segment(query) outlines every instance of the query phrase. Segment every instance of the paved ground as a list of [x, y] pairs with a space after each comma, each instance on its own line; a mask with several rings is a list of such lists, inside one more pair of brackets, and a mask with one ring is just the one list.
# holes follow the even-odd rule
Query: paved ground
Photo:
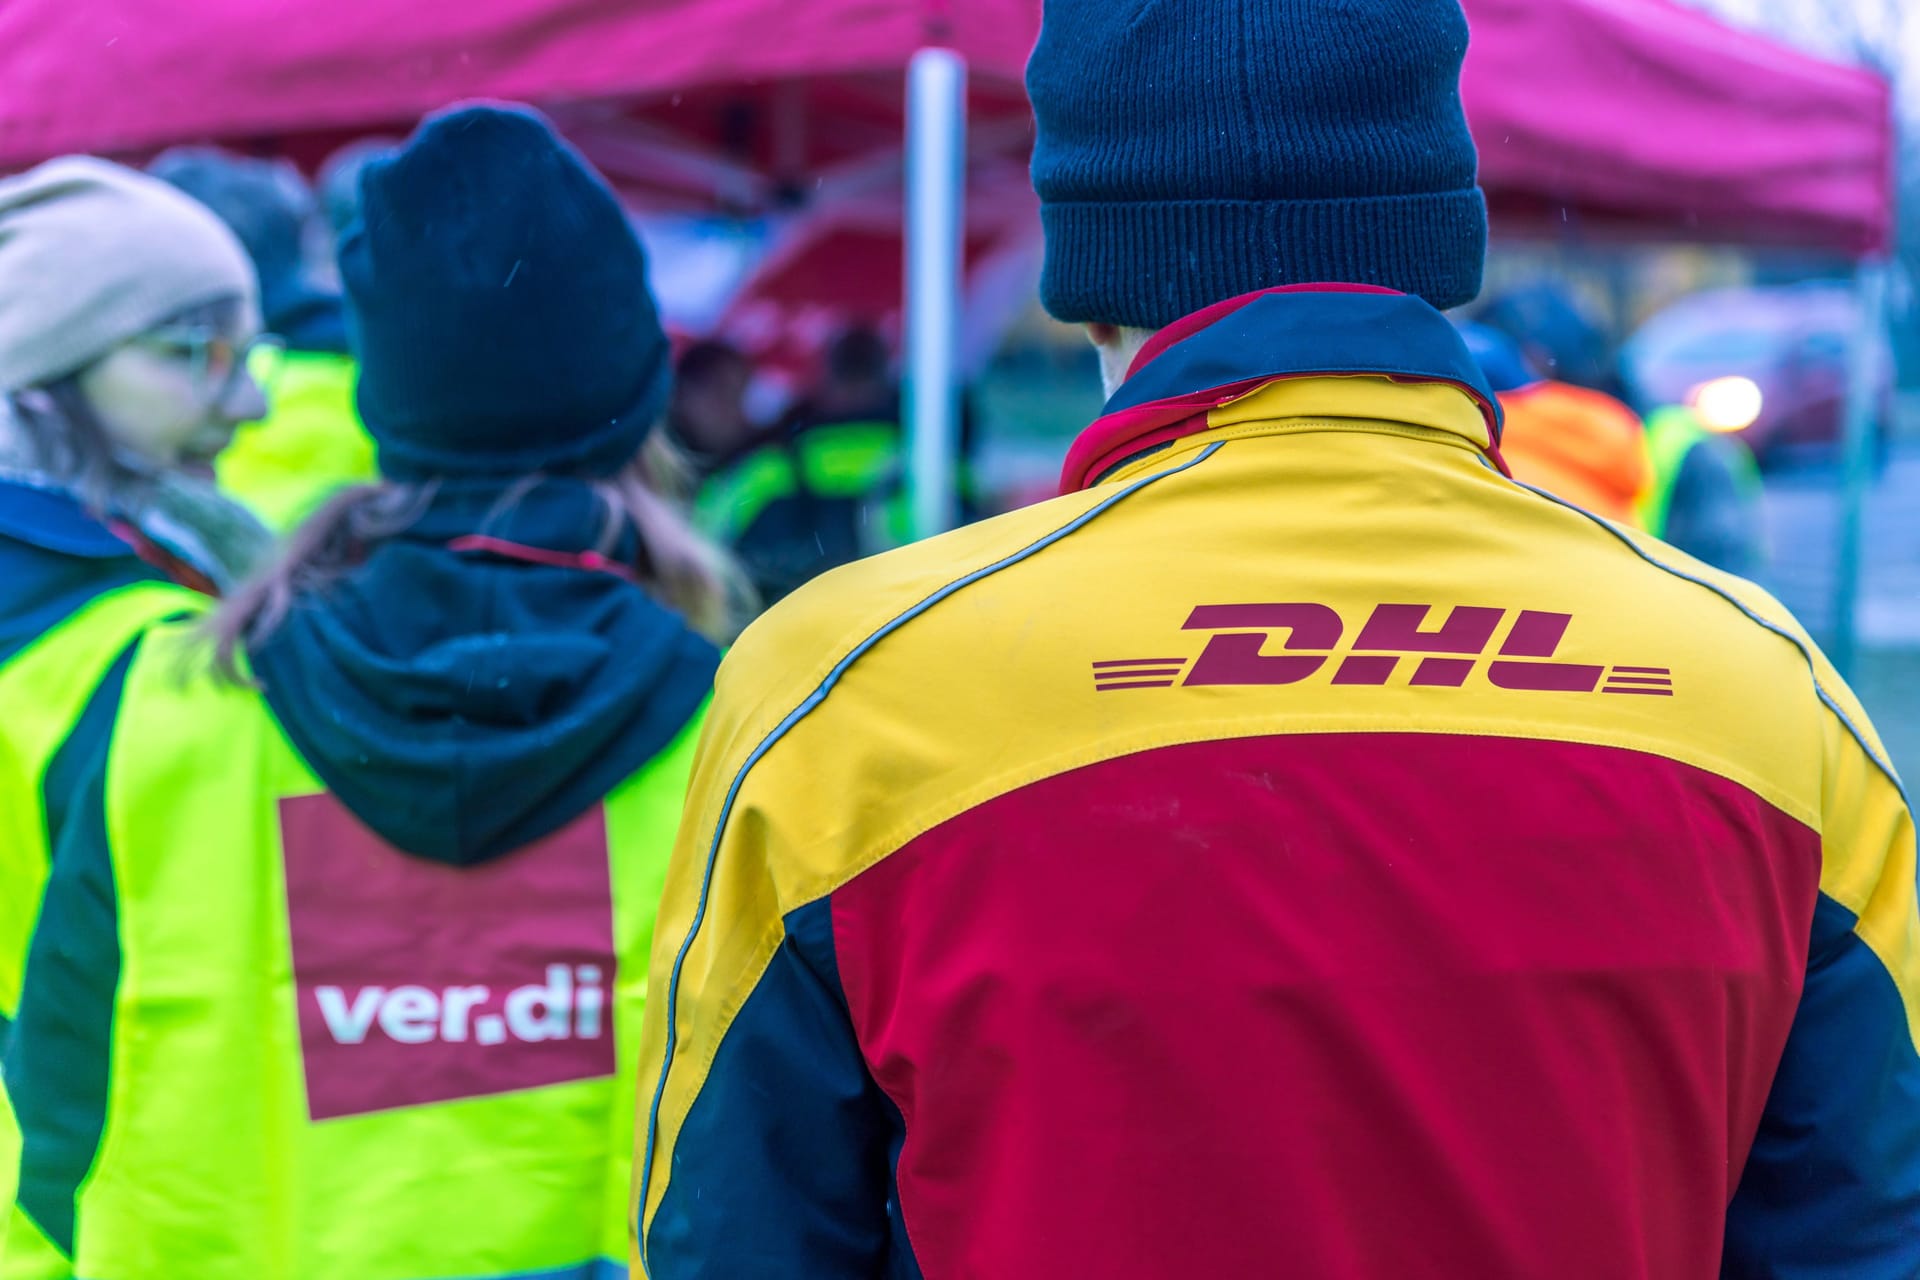
[[[1920, 441], [1901, 444], [1870, 496], [1865, 517], [1865, 559], [1859, 620], [1862, 652], [1852, 680], [1906, 777], [1920, 779]], [[1764, 583], [1822, 639], [1831, 632], [1833, 571], [1837, 558], [1838, 476], [1831, 471], [1810, 470], [1768, 477], [1767, 494], [1772, 561]]]

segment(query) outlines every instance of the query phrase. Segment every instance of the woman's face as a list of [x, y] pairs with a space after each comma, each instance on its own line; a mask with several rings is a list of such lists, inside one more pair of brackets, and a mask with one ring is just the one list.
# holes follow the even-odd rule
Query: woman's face
[[169, 322], [118, 347], [79, 375], [80, 388], [113, 443], [136, 453], [159, 467], [206, 469], [231, 440], [237, 425], [266, 416], [265, 396], [248, 367], [247, 354], [258, 336], [257, 324], [246, 308], [232, 307], [212, 323]]

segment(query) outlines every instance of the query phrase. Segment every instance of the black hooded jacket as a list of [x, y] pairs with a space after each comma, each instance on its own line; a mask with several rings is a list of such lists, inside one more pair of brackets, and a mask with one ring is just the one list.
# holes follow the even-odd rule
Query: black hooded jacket
[[[382, 544], [364, 564], [324, 591], [302, 597], [285, 622], [250, 656], [264, 694], [292, 744], [334, 795], [388, 842], [412, 854], [458, 865], [485, 860], [551, 833], [597, 802], [680, 733], [706, 699], [718, 660], [717, 650], [638, 586], [615, 572], [559, 563], [595, 549], [603, 537], [607, 514], [583, 484], [550, 480], [501, 510], [491, 489], [443, 489], [405, 533]], [[637, 539], [628, 531], [608, 560], [631, 562]]]

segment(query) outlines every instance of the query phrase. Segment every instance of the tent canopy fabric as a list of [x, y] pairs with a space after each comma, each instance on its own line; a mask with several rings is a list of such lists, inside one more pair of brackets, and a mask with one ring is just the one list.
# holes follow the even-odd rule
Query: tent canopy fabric
[[[1039, 21], [1040, 0], [474, 0], [451, 5], [395, 5], [383, 0], [200, 0], [189, 6], [141, 0], [6, 0], [0, 3], [0, 173], [75, 151], [137, 156], [184, 140], [269, 145], [311, 163], [337, 144], [367, 133], [405, 134], [422, 115], [456, 101], [483, 98], [532, 102], [554, 112], [569, 133], [615, 144], [638, 142], [651, 159], [672, 159], [665, 184], [612, 175], [645, 203], [692, 204], [702, 181], [712, 179], [724, 206], [751, 208], [818, 170], [880, 145], [899, 151], [903, 110], [902, 71], [915, 50], [934, 42], [960, 49], [973, 71], [972, 107], [989, 144], [1014, 128], [1021, 144], [1031, 135], [1021, 78]], [[730, 171], [716, 178], [696, 162], [714, 156]]]
[[[69, 151], [137, 153], [184, 140], [275, 140], [406, 128], [423, 113], [463, 97], [510, 98], [588, 114], [567, 127], [596, 132], [595, 160], [629, 150], [640, 159], [626, 183], [676, 160], [683, 186], [698, 192], [701, 156], [723, 151], [732, 181], [763, 184], [738, 198], [747, 205], [898, 134], [901, 70], [914, 49], [932, 41], [958, 47], [974, 69], [976, 133], [990, 145], [1023, 137], [1022, 67], [1038, 28], [1040, 0], [467, 0], [455, 5], [395, 5], [386, 0], [199, 0], [192, 6], [133, 0], [8, 0], [0, 4], [0, 171]], [[1884, 248], [1889, 238], [1893, 157], [1888, 88], [1874, 73], [1825, 64], [1661, 0], [1464, 0], [1474, 35], [1463, 87], [1481, 152], [1483, 179], [1499, 215], [1669, 237], [1803, 245], [1861, 254]]]
[[1464, 103], [1480, 149], [1481, 177], [1497, 216], [1551, 225], [1580, 219], [1590, 229], [1698, 240], [1801, 246], [1865, 255], [1887, 248], [1891, 234], [1895, 145], [1889, 85], [1872, 71], [1827, 63], [1662, 0], [1463, 0], [1474, 34], [1463, 78]]
[[[898, 67], [890, 72], [852, 72], [802, 79], [695, 87], [663, 98], [548, 104], [550, 115], [635, 206], [655, 210], [777, 212], [857, 192], [900, 188], [903, 180], [904, 79]], [[976, 76], [969, 90], [968, 154], [971, 168], [995, 167], [1026, 157], [1032, 141], [1031, 115], [1021, 86], [989, 76]]]

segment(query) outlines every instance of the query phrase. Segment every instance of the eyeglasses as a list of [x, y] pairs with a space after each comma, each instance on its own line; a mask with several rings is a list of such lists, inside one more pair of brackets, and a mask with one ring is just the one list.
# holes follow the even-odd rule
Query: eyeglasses
[[262, 334], [240, 344], [217, 329], [202, 327], [175, 327], [156, 331], [134, 340], [135, 344], [165, 359], [181, 361], [190, 365], [195, 384], [212, 404], [222, 402], [234, 393], [241, 377], [249, 372], [264, 390], [270, 390], [277, 378], [287, 343], [280, 335]]

